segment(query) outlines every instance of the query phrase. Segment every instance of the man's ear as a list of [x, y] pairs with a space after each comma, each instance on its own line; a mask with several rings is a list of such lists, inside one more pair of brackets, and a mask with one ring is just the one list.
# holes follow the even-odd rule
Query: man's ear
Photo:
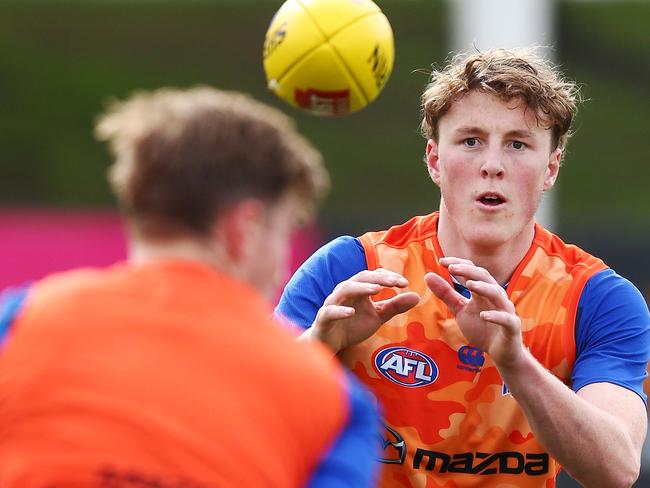
[[439, 153], [438, 152], [439, 148], [437, 142], [432, 139], [427, 140], [426, 153], [426, 157], [427, 167], [431, 178], [435, 184], [439, 186], [440, 182]]
[[554, 185], [559, 173], [562, 155], [562, 149], [558, 147], [553, 151], [549, 157], [545, 178], [543, 185], [543, 191], [547, 191], [551, 189]]
[[249, 198], [233, 204], [220, 213], [215, 223], [213, 237], [226, 252], [231, 261], [238, 263], [247, 258], [253, 250], [253, 244], [257, 242], [258, 235], [262, 230], [262, 221], [264, 217], [264, 205], [257, 199]]

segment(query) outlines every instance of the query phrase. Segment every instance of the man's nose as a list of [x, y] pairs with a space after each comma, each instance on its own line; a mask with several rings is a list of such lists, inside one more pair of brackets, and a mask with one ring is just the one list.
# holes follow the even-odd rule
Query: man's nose
[[484, 154], [485, 158], [481, 166], [481, 176], [486, 177], [495, 177], [500, 178], [504, 176], [503, 155], [497, 148], [490, 148]]

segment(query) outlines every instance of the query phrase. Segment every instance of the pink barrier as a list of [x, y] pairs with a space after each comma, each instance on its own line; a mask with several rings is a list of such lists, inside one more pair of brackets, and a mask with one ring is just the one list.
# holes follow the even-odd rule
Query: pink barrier
[[[92, 210], [72, 209], [56, 210], [24, 209], [0, 209], [0, 289], [38, 279], [50, 273], [83, 266], [105, 266], [124, 259], [126, 255], [125, 236], [119, 215], [113, 210]], [[319, 243], [320, 235], [315, 226], [300, 231], [294, 236], [291, 253], [291, 271], [294, 271]]]
[[38, 279], [50, 273], [82, 266], [105, 266], [125, 258], [126, 254], [124, 234], [119, 216], [112, 210], [5, 210], [0, 211], [0, 288]]

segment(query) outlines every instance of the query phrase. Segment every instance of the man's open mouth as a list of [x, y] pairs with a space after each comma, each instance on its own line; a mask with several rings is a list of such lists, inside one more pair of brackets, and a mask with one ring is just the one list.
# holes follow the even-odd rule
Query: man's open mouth
[[478, 201], [487, 206], [497, 206], [506, 202], [506, 199], [501, 195], [497, 193], [489, 192], [490, 193], [485, 193], [479, 196]]

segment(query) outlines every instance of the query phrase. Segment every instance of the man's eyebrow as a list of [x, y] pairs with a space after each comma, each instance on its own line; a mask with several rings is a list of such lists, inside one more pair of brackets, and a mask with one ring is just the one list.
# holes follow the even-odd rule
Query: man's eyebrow
[[506, 136], [510, 137], [525, 138], [530, 138], [534, 137], [534, 133], [528, 130], [513, 130], [506, 133]]
[[483, 135], [487, 135], [487, 131], [484, 130], [479, 127], [473, 126], [462, 126], [458, 128], [453, 131], [458, 134], [477, 134], [483, 136]]
[[[457, 135], [474, 134], [484, 136], [489, 133], [485, 130], [476, 126], [462, 126], [454, 130], [454, 133], [459, 134]], [[506, 132], [506, 137], [525, 138], [530, 138], [534, 137], [534, 133], [532, 131], [523, 129], [515, 129], [510, 131]]]

